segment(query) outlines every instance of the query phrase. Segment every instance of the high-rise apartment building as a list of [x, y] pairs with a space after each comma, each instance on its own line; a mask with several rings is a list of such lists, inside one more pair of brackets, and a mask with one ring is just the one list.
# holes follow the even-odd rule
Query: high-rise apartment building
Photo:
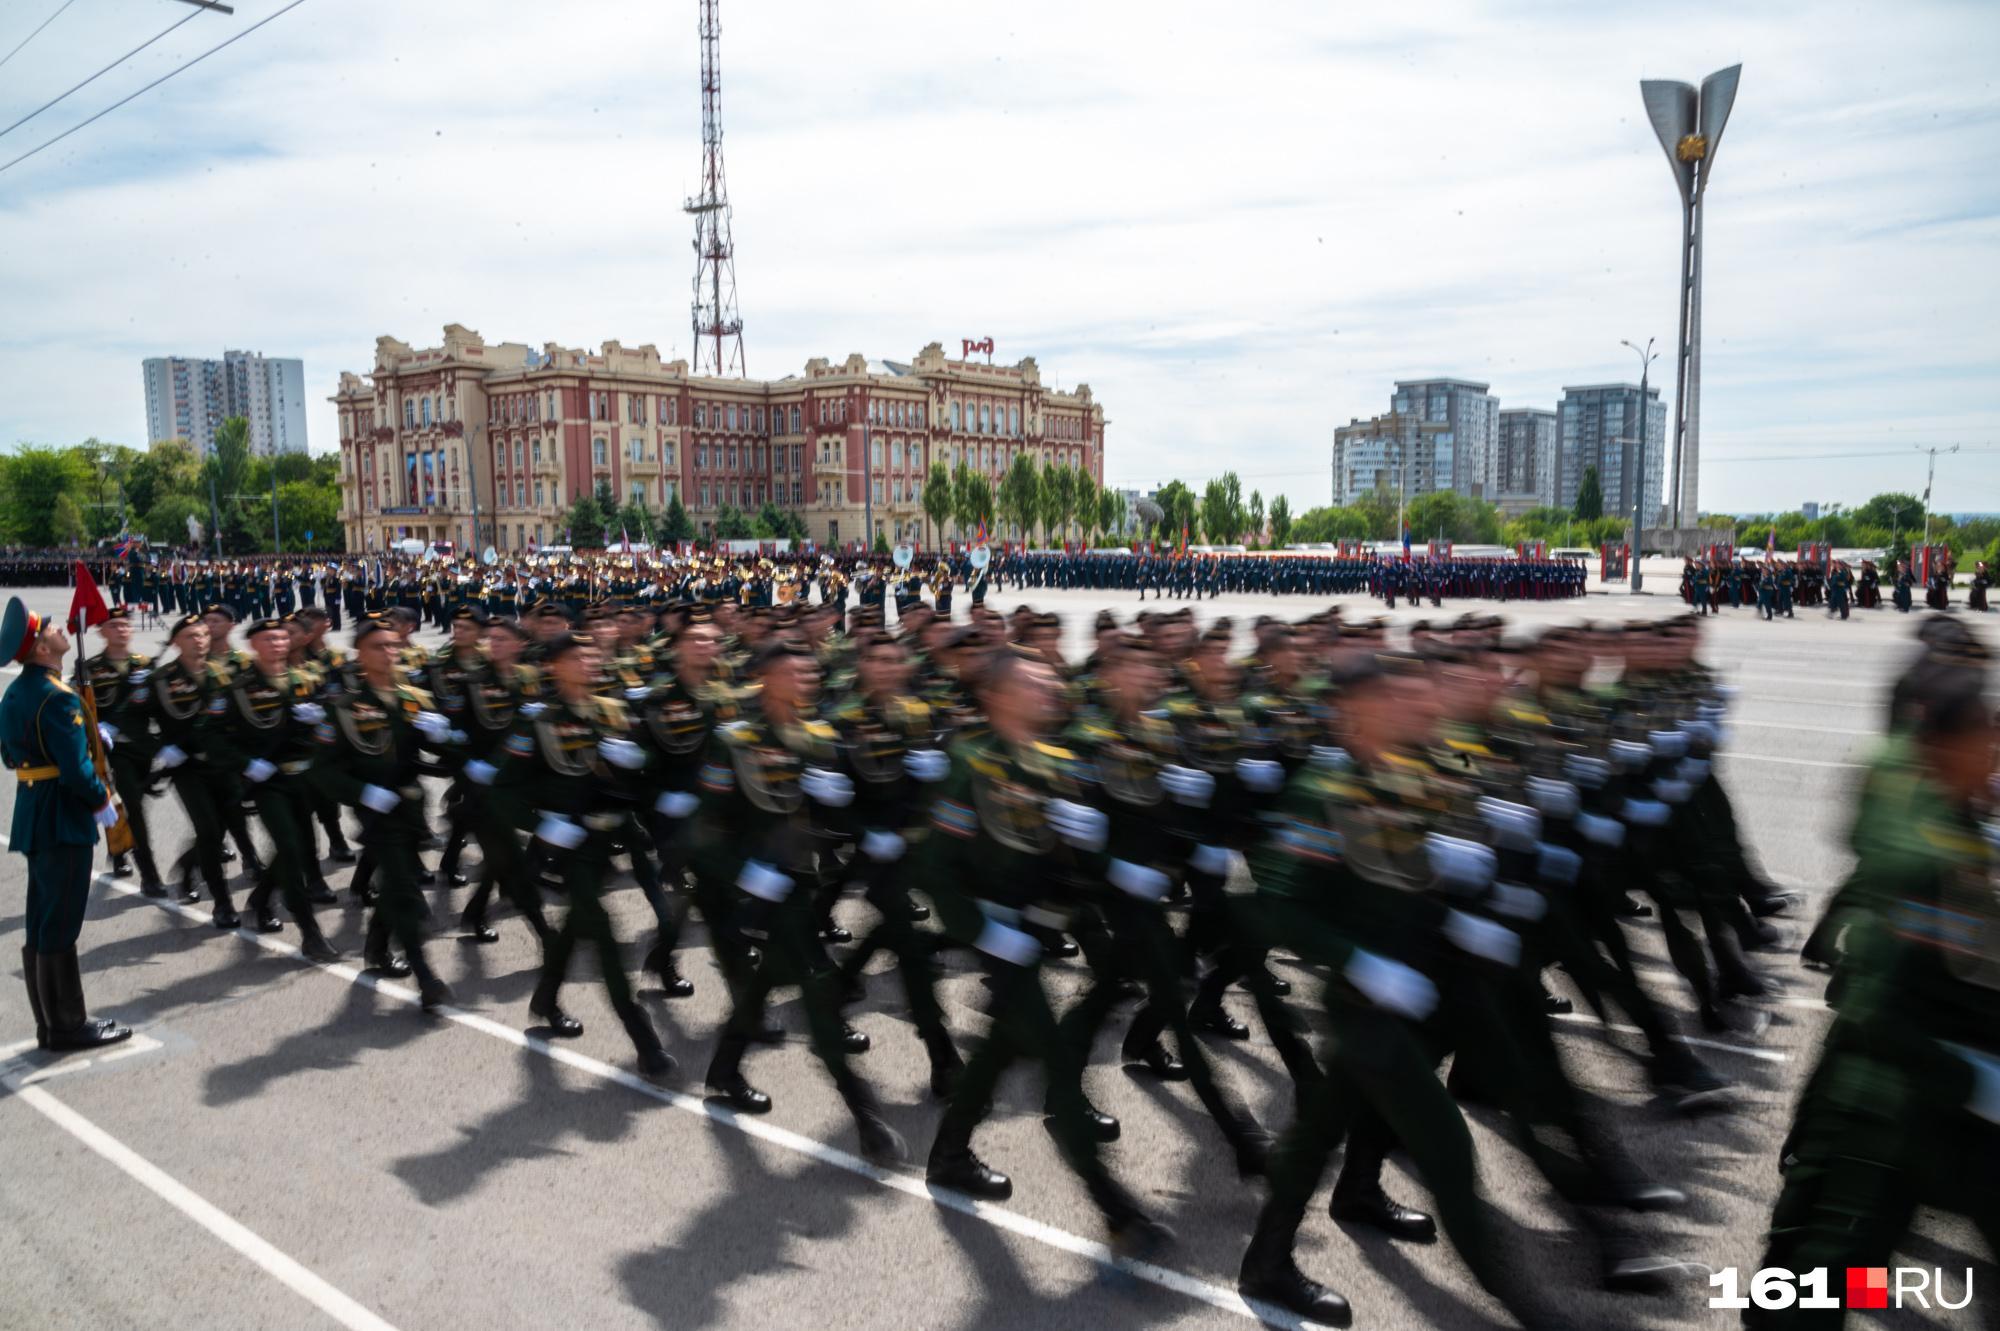
[[1357, 419], [1336, 429], [1332, 457], [1333, 505], [1346, 507], [1377, 488], [1406, 499], [1450, 486], [1440, 479], [1442, 442], [1450, 432], [1446, 423], [1427, 421], [1414, 414], [1392, 413], [1365, 421]]
[[1396, 382], [1391, 404], [1391, 414], [1412, 416], [1427, 423], [1446, 427], [1435, 438], [1436, 473], [1433, 488], [1453, 490], [1468, 497], [1485, 498], [1493, 488], [1491, 467], [1498, 443], [1499, 400], [1489, 392], [1489, 384], [1445, 378]]
[[1643, 438], [1645, 519], [1649, 526], [1659, 522], [1664, 485], [1667, 410], [1658, 389], [1649, 387], [1642, 414], [1638, 384], [1609, 384], [1566, 387], [1557, 412], [1557, 505], [1574, 506], [1586, 469], [1596, 468], [1606, 515], [1630, 515], [1635, 501], [1634, 487]]
[[1486, 497], [1501, 505], [1505, 512], [1555, 505], [1557, 489], [1556, 464], [1558, 432], [1557, 413], [1548, 409], [1516, 408], [1499, 411], [1497, 439], [1490, 472], [1491, 486]]
[[142, 365], [149, 443], [176, 438], [189, 440], [204, 455], [209, 451], [216, 431], [227, 417], [242, 416], [248, 421], [251, 451], [261, 455], [307, 451], [302, 360], [291, 358], [267, 358], [259, 352], [228, 351], [221, 360], [175, 357], [146, 359]]

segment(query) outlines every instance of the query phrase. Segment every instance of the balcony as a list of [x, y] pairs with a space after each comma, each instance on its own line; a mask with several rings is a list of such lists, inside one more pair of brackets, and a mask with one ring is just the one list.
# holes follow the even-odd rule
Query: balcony
[[830, 452], [822, 456], [815, 456], [812, 467], [815, 474], [844, 475], [848, 469], [843, 455], [837, 452]]
[[650, 454], [640, 457], [625, 456], [624, 469], [627, 474], [634, 477], [656, 476], [660, 474], [662, 464], [658, 454]]

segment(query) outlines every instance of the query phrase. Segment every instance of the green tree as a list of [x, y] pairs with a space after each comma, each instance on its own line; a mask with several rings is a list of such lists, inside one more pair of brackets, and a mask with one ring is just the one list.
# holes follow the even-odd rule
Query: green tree
[[1460, 544], [1490, 544], [1498, 541], [1500, 533], [1498, 510], [1493, 505], [1448, 491], [1438, 491], [1419, 496], [1408, 504], [1406, 512], [1413, 542], [1420, 544], [1442, 537]]
[[51, 521], [52, 533], [55, 538], [52, 544], [74, 546], [82, 544], [87, 534], [83, 514], [73, 493], [66, 492], [57, 496]]
[[[135, 457], [126, 471], [125, 487], [127, 503], [134, 514], [150, 514], [158, 502], [171, 496], [193, 496], [203, 492], [201, 459], [186, 440], [174, 439], [154, 443], [146, 452]], [[175, 540], [184, 539], [184, 533]]]
[[[1363, 517], [1365, 530], [1355, 536], [1338, 539], [1392, 540], [1401, 538], [1398, 520], [1399, 506], [1396, 494], [1388, 489], [1386, 485], [1380, 485], [1355, 500], [1348, 508]], [[1321, 541], [1336, 538], [1320, 537]]]
[[758, 539], [790, 540], [796, 543], [805, 540], [806, 530], [804, 522], [797, 514], [766, 501], [761, 507], [753, 524], [753, 531]]
[[693, 540], [695, 536], [695, 528], [676, 489], [673, 493], [661, 520], [658, 537], [661, 542], [670, 544], [681, 543]]
[[569, 534], [568, 543], [580, 549], [598, 545], [606, 522], [605, 512], [594, 495], [584, 495], [575, 499], [565, 515], [564, 522]]
[[1288, 498], [1281, 494], [1274, 497], [1270, 506], [1270, 532], [1272, 544], [1278, 548], [1282, 548], [1290, 542], [1293, 523]]
[[1260, 543], [1264, 540], [1265, 530], [1265, 502], [1260, 490], [1252, 489], [1249, 505], [1249, 530], [1254, 540]]
[[[280, 483], [277, 496], [279, 523], [286, 551], [329, 550], [336, 549], [342, 538], [339, 517], [338, 493], [308, 481], [290, 481]], [[314, 537], [309, 543], [306, 539], [307, 531]]]
[[1115, 488], [1103, 487], [1097, 492], [1098, 527], [1109, 539], [1121, 533], [1127, 519], [1127, 505], [1125, 495]]
[[1159, 488], [1153, 499], [1161, 511], [1160, 527], [1164, 528], [1163, 539], [1168, 543], [1177, 547], [1184, 535], [1191, 544], [1196, 538], [1195, 529], [1199, 502], [1193, 492], [1182, 482], [1174, 480]]
[[961, 535], [967, 539], [976, 537], [981, 526], [986, 526], [991, 537], [991, 525], [995, 516], [996, 500], [991, 480], [983, 472], [969, 472], [961, 465], [954, 483], [955, 513], [960, 523]]
[[1031, 542], [1032, 528], [1040, 514], [1041, 477], [1032, 456], [1025, 452], [1016, 455], [1002, 479], [996, 505], [1001, 517], [1017, 531], [1025, 544]]
[[1207, 542], [1216, 544], [1234, 541], [1234, 533], [1231, 527], [1231, 512], [1226, 488], [1221, 478], [1207, 482], [1200, 503], [1201, 523]]
[[1600, 481], [1596, 467], [1588, 465], [1584, 471], [1575, 506], [1575, 516], [1581, 521], [1594, 521], [1603, 515], [1603, 498]]
[[1288, 524], [1291, 541], [1302, 544], [1318, 544], [1349, 540], [1376, 539], [1370, 515], [1355, 507], [1317, 507], [1306, 511]]
[[1075, 468], [1065, 464], [1049, 467], [1045, 474], [1045, 513], [1052, 519], [1059, 538], [1066, 542], [1069, 537], [1069, 528], [1077, 510], [1077, 486], [1078, 474]]
[[941, 546], [944, 542], [945, 523], [954, 515], [956, 501], [952, 474], [942, 460], [934, 460], [924, 482], [921, 505], [930, 523], [935, 529], [935, 543]]
[[714, 535], [717, 540], [740, 540], [753, 538], [752, 524], [748, 516], [734, 505], [724, 504], [718, 511], [714, 526]]
[[628, 503], [616, 512], [615, 521], [621, 539], [626, 537], [635, 542], [651, 540], [656, 527], [656, 520], [643, 500]]
[[[81, 540], [81, 510], [76, 497], [83, 492], [86, 481], [82, 462], [71, 450], [27, 445], [1, 460], [0, 478], [0, 523], [9, 542], [31, 546], [49, 546], [69, 543], [67, 531], [71, 526]], [[59, 526], [59, 504], [66, 498], [76, 522]]]
[[1082, 541], [1087, 547], [1100, 527], [1098, 504], [1099, 487], [1095, 479], [1086, 469], [1078, 468], [1072, 470], [1073, 482], [1073, 508]]
[[203, 526], [206, 536], [213, 537], [207, 530], [210, 520], [209, 506], [205, 498], [199, 498], [192, 494], [183, 493], [161, 497], [134, 525], [134, 529], [144, 534], [155, 544], [177, 546], [186, 544], [188, 539], [187, 518], [192, 517]]
[[872, 554], [885, 555], [892, 552], [885, 532], [879, 529], [875, 534], [872, 550]]

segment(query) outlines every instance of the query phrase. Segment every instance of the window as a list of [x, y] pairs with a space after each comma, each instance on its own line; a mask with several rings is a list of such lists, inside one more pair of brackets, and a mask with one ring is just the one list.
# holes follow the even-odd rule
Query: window
[[639, 437], [634, 437], [628, 440], [628, 460], [634, 462], [643, 462], [646, 456], [645, 441]]
[[513, 462], [516, 467], [520, 467], [523, 463], [523, 444], [521, 440], [516, 440], [513, 445]]
[[755, 429], [761, 434], [765, 428], [765, 409], [761, 406], [755, 409]]
[[1020, 415], [1018, 407], [1010, 407], [1008, 411], [1009, 423], [1009, 433], [1016, 436], [1020, 435]]
[[595, 438], [592, 445], [593, 465], [599, 467], [608, 466], [607, 446], [606, 441], [601, 438]]
[[799, 407], [795, 406], [791, 408], [790, 423], [790, 432], [797, 433], [801, 431], [801, 413]]
[[545, 493], [544, 484], [542, 480], [538, 479], [534, 483], [534, 502], [538, 507], [544, 504]]
[[871, 442], [870, 467], [880, 468], [883, 461], [883, 446], [880, 440]]
[[727, 447], [727, 466], [729, 470], [734, 471], [738, 469], [739, 462], [738, 455], [738, 449], [736, 445], [732, 444]]
[[676, 459], [676, 445], [670, 441], [662, 444], [662, 460], [664, 467], [673, 468], [677, 466]]
[[557, 396], [553, 390], [548, 393], [548, 418], [552, 421], [558, 419]]
[[872, 486], [873, 502], [879, 504], [883, 502], [883, 484], [881, 478], [877, 478], [872, 481]]
[[802, 445], [791, 445], [792, 470], [796, 472], [802, 470]]
[[517, 507], [525, 505], [525, 484], [521, 479], [517, 478], [514, 483], [514, 502]]
[[705, 403], [696, 403], [694, 407], [694, 424], [696, 428], [705, 428], [707, 423], [707, 409]]
[[413, 399], [405, 398], [403, 402], [404, 428], [413, 428], [415, 420], [415, 404]]
[[634, 506], [642, 505], [645, 501], [645, 488], [642, 482], [633, 482], [630, 487], [630, 503]]
[[709, 507], [711, 502], [711, 491], [709, 483], [703, 482], [700, 488], [700, 501], [701, 507]]
[[952, 431], [960, 431], [962, 427], [961, 404], [954, 400], [951, 406]]
[[738, 429], [737, 407], [733, 404], [728, 407], [726, 412], [727, 424], [726, 428], [732, 431]]
[[797, 482], [791, 483], [791, 502], [795, 507], [801, 503], [802, 489], [801, 483]]
[[697, 445], [696, 464], [698, 468], [704, 469], [708, 468], [708, 448], [706, 444]]
[[678, 424], [678, 404], [676, 398], [665, 398], [663, 402], [661, 418], [663, 423], [672, 426]]
[[838, 544], [839, 540], [838, 521], [830, 521], [828, 540], [830, 544]]
[[506, 450], [504, 442], [497, 442], [494, 447], [494, 457], [496, 469], [504, 467], [506, 458]]
[[542, 444], [540, 440], [535, 440], [532, 444], [532, 453], [533, 461], [538, 467], [542, 460]]

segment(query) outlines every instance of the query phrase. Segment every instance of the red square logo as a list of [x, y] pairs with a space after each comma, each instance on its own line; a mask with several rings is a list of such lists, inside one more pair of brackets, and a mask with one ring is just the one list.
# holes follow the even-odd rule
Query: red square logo
[[1847, 1268], [1846, 1275], [1847, 1292], [1846, 1307], [1854, 1309], [1885, 1309], [1888, 1305], [1888, 1268]]

